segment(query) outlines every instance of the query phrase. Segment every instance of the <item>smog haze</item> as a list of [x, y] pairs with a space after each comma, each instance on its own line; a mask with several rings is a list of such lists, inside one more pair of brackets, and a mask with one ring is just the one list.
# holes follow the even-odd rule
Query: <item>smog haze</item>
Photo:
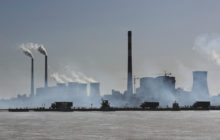
[[61, 76], [61, 82], [70, 82], [74, 81], [81, 82], [100, 81], [101, 95], [110, 94], [112, 89], [117, 89], [123, 92], [126, 88], [127, 68], [127, 31], [132, 30], [133, 38], [132, 42], [133, 60], [133, 74], [137, 77], [142, 77], [163, 75], [164, 71], [171, 72], [176, 78], [176, 87], [181, 87], [187, 90], [191, 90], [192, 86], [192, 71], [197, 70], [203, 70], [208, 71], [208, 83], [210, 95], [217, 95], [220, 91], [219, 85], [220, 81], [220, 26], [219, 9], [220, 1], [216, 0], [209, 1], [205, 0], [196, 0], [192, 1], [186, 0], [179, 1], [173, 0], [141, 0], [137, 1], [127, 0], [103, 1], [99, 0], [73, 1], [44, 0], [32, 1], [18, 0], [20, 1], [0, 0], [0, 7], [0, 98], [7, 98], [14, 97], [18, 94], [30, 94], [30, 59], [21, 52], [21, 46], [26, 46], [31, 52], [35, 60], [35, 87], [40, 87], [44, 86], [44, 56], [35, 49], [38, 45], [46, 48], [48, 57], [49, 85], [55, 85]]

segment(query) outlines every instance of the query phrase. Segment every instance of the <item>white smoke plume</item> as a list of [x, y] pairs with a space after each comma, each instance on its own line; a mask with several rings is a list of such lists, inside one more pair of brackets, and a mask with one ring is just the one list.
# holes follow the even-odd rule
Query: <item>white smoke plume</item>
[[97, 82], [94, 78], [86, 76], [84, 73], [80, 72], [76, 72], [68, 68], [65, 73], [67, 74], [60, 74], [56, 72], [53, 73], [49, 76], [52, 78], [57, 82], [60, 83], [75, 82], [82, 83], [92, 83]]
[[28, 43], [24, 43], [19, 46], [23, 46], [24, 48], [31, 49], [38, 51], [42, 54], [45, 55], [47, 55], [47, 52], [44, 46], [45, 45], [30, 42]]
[[66, 76], [67, 75], [59, 75], [62, 80], [66, 82], [74, 82], [71, 78]]
[[218, 34], [204, 34], [206, 35], [202, 35], [198, 37], [197, 38], [195, 41], [194, 45], [193, 50], [200, 52], [201, 54], [206, 56], [208, 57], [218, 65], [220, 65], [220, 35]]
[[46, 56], [47, 56], [47, 52], [44, 46], [42, 45], [38, 47], [38, 51], [42, 54]]
[[80, 77], [76, 72], [72, 71], [70, 72], [70, 76], [73, 80], [74, 79], [75, 82], [83, 83], [87, 83], [88, 82], [83, 79], [85, 78]]
[[85, 74], [81, 72], [77, 72], [71, 69], [71, 67], [67, 65], [66, 67], [65, 65], [65, 70], [67, 74], [70, 74], [70, 77], [75, 81], [81, 83], [92, 83], [99, 82], [93, 78], [88, 76]]
[[26, 43], [24, 43], [19, 46], [24, 46], [25, 48], [37, 50], [41, 45], [41, 44], [34, 43], [30, 42]]
[[65, 81], [63, 81], [63, 80], [58, 73], [53, 73], [49, 76], [58, 83], [65, 83]]
[[77, 81], [83, 81], [87, 83], [96, 82], [98, 82], [96, 80], [91, 77], [86, 76], [84, 73], [80, 72], [71, 71], [72, 77]]
[[21, 45], [20, 48], [25, 55], [31, 58], [33, 58], [33, 54], [32, 53], [29, 49], [24, 47], [24, 46]]

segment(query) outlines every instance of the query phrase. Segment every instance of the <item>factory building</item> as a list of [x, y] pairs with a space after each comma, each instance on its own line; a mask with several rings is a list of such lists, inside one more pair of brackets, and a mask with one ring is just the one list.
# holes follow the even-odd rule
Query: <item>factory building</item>
[[142, 101], [140, 102], [147, 101], [160, 101], [160, 102], [165, 100], [168, 101], [170, 99], [166, 99], [171, 96], [174, 96], [175, 90], [175, 81], [176, 83], [175, 77], [170, 77], [172, 76], [163, 75], [165, 76], [160, 76], [155, 78], [151, 77], [144, 77], [140, 79], [140, 88], [137, 89], [137, 91], [136, 96]]
[[[128, 30], [127, 37], [128, 35], [127, 58], [127, 72], [126, 70], [127, 78], [127, 88], [123, 94], [119, 91], [113, 90], [111, 95], [104, 95], [104, 99], [110, 102], [111, 106], [123, 107], [131, 107], [138, 106], [144, 102], [160, 102], [160, 105], [164, 107], [168, 105], [172, 105], [176, 101], [181, 105], [190, 105], [196, 101], [205, 101], [210, 100], [208, 87], [207, 80], [207, 71], [193, 71], [193, 83], [191, 91], [186, 91], [181, 88], [176, 88], [176, 81], [175, 77], [169, 74], [165, 73], [165, 75], [156, 77], [144, 77], [140, 78], [140, 85], [137, 89], [133, 89], [132, 57], [132, 32]], [[70, 82], [67, 84], [63, 83], [59, 83], [55, 86], [48, 86], [48, 75], [47, 52], [42, 52], [45, 56], [45, 66], [44, 87], [36, 89], [36, 96], [34, 96], [34, 63], [32, 55], [31, 72], [31, 87], [30, 98], [25, 96], [20, 96], [12, 100], [17, 100], [20, 104], [24, 101], [29, 100], [29, 102], [39, 106], [39, 105], [47, 103], [49, 105], [54, 102], [73, 102], [75, 106], [85, 107], [100, 106], [101, 97], [100, 90], [100, 83], [90, 83], [89, 86], [86, 83]], [[212, 98], [212, 101], [217, 103], [214, 99], [220, 100], [220, 95], [219, 95]], [[89, 87], [89, 92], [87, 91]], [[134, 90], [136, 91], [134, 94]]]
[[[186, 91], [180, 88], [176, 88], [176, 80], [174, 76], [171, 76], [171, 74], [165, 73], [165, 75], [156, 77], [144, 77], [140, 78], [140, 87], [136, 89], [133, 89], [133, 84], [132, 61], [132, 31], [128, 31], [127, 34], [128, 39], [127, 42], [127, 88], [124, 93], [114, 90], [112, 90], [112, 95], [104, 95], [103, 99], [108, 99], [113, 106], [135, 106], [139, 105], [144, 102], [160, 102], [160, 106], [172, 105], [173, 102], [176, 101], [180, 103], [180, 105], [189, 104], [193, 103], [196, 100], [209, 100], [209, 94], [207, 82], [207, 71], [193, 71], [193, 82], [192, 91]], [[71, 100], [76, 103], [83, 104], [81, 103], [90, 104], [97, 104], [101, 98], [100, 91], [100, 83], [89, 83], [89, 94], [87, 94], [87, 84], [83, 83], [71, 82], [67, 85], [62, 83], [58, 83], [57, 86], [52, 87], [48, 87], [47, 80], [47, 55], [45, 55], [45, 88], [38, 88], [36, 93], [37, 97], [47, 98], [48, 100], [61, 101], [66, 101]], [[137, 93], [135, 95], [133, 90]]]
[[[57, 85], [55, 86], [39, 88], [37, 88], [36, 93], [35, 101], [39, 102], [40, 105], [40, 102], [45, 103], [45, 101], [48, 105], [54, 102], [58, 101], [62, 102], [67, 101], [71, 101], [75, 103], [77, 104], [75, 105], [85, 104], [86, 100], [89, 101], [87, 95], [87, 84], [83, 83], [72, 82], [67, 84], [63, 83], [57, 83]], [[88, 102], [87, 104], [89, 104]]]

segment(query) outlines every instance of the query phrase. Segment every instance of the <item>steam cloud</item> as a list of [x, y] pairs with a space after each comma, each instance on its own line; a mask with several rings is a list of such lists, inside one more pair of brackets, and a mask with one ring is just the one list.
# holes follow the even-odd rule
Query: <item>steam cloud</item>
[[44, 45], [30, 42], [28, 43], [24, 43], [19, 46], [30, 50], [32, 49], [38, 51], [42, 54], [46, 56], [47, 54], [47, 52], [44, 46]]
[[33, 58], [33, 54], [32, 53], [29, 49], [24, 47], [25, 46], [20, 46], [20, 48], [25, 55], [31, 58]]
[[53, 73], [49, 76], [56, 81], [58, 83], [65, 83], [65, 82], [58, 73]]
[[51, 78], [53, 79], [58, 83], [64, 83], [71, 82], [86, 83], [90, 83], [97, 82], [94, 78], [86, 76], [84, 73], [80, 72], [71, 71], [67, 74], [69, 75], [62, 74], [58, 74], [60, 73], [55, 72], [50, 75]]
[[38, 51], [42, 54], [46, 56], [47, 56], [47, 53], [45, 47], [42, 45], [38, 47]]
[[202, 54], [207, 56], [208, 57], [218, 65], [220, 66], [220, 35], [216, 34], [204, 34], [206, 35], [202, 35], [198, 37], [195, 41], [194, 45], [193, 50], [200, 52]]

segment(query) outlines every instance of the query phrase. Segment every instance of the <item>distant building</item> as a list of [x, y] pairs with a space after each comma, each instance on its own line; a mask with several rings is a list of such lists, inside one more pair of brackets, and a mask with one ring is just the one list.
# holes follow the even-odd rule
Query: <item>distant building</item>
[[80, 96], [80, 95], [79, 92], [80, 94], [79, 89], [79, 83], [75, 82], [69, 82], [68, 85], [68, 93], [72, 95], [73, 96]]
[[40, 104], [45, 104], [49, 105], [54, 102], [73, 102], [77, 105], [85, 105], [85, 104], [89, 105], [90, 103], [85, 101], [88, 101], [87, 90], [87, 84], [83, 83], [72, 82], [67, 85], [63, 83], [57, 83], [57, 86], [38, 88], [37, 87], [35, 100], [37, 104], [42, 105]]
[[207, 71], [194, 71], [193, 74], [193, 82], [192, 93], [195, 99], [198, 99], [199, 97], [199, 100], [207, 100], [209, 97], [209, 93], [207, 81]]
[[100, 83], [90, 83], [90, 97], [100, 97]]
[[85, 83], [79, 83], [78, 86], [78, 95], [82, 97], [88, 96], [87, 95], [87, 84]]
[[140, 79], [140, 88], [137, 89], [137, 97], [142, 101], [140, 102], [149, 101], [158, 101], [162, 102], [162, 101], [166, 102], [170, 102], [171, 103], [173, 96], [174, 98], [175, 88], [175, 77], [173, 77], [165, 75], [166, 76], [160, 76], [155, 78], [151, 77], [144, 77]]

